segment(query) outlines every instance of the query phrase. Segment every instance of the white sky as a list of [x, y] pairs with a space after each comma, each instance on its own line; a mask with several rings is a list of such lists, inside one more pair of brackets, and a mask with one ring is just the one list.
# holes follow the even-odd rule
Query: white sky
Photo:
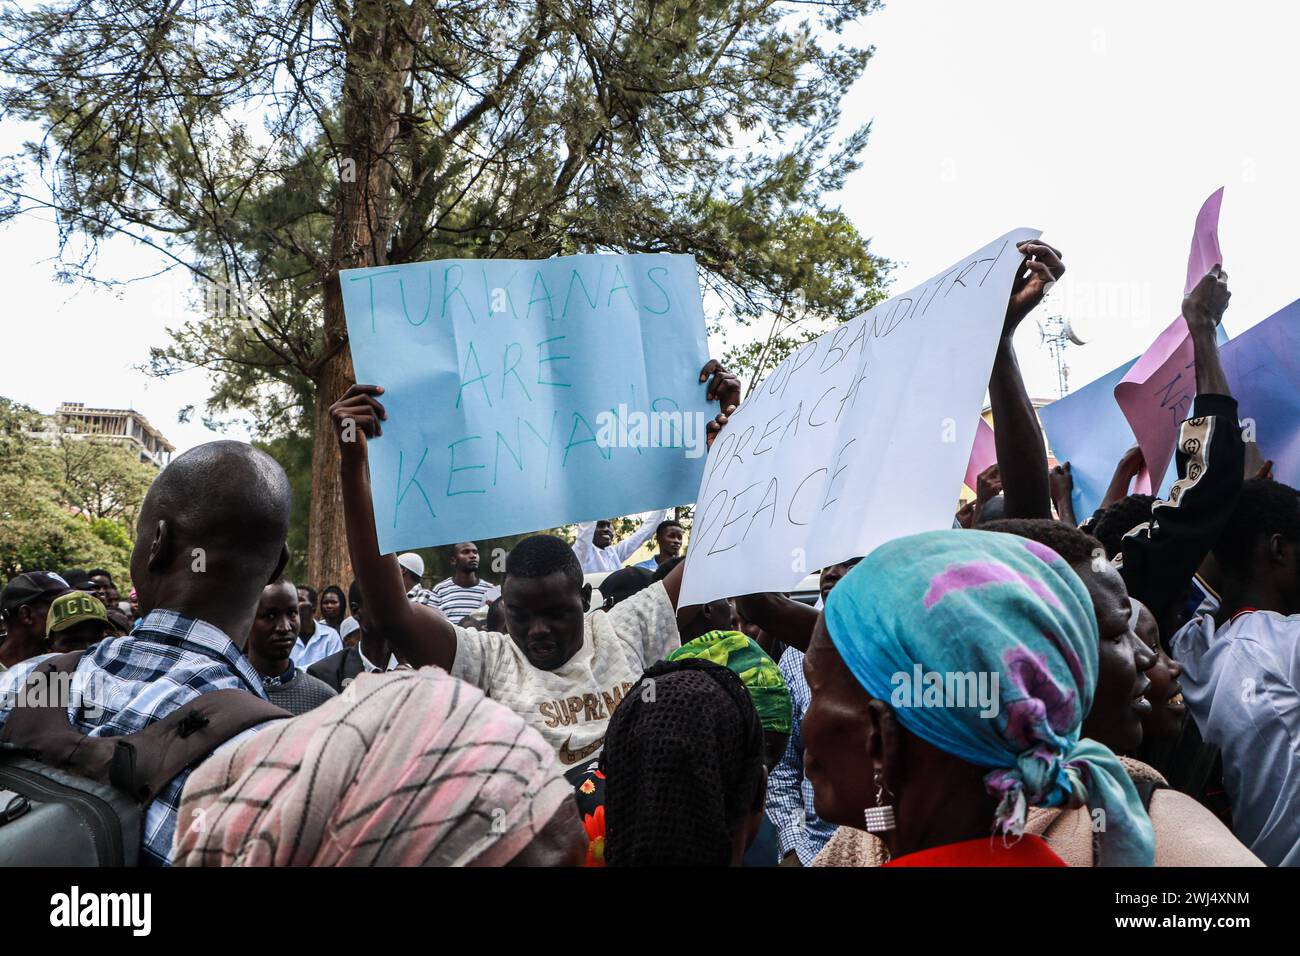
[[[1236, 335], [1300, 295], [1283, 255], [1292, 244], [1283, 226], [1300, 206], [1300, 178], [1292, 173], [1300, 138], [1288, 101], [1300, 78], [1293, 47], [1300, 13], [1279, 4], [1182, 2], [1047, 4], [945, 0], [898, 0], [849, 30], [849, 42], [875, 44], [877, 53], [844, 105], [845, 127], [869, 120], [875, 124], [859, 170], [838, 200], [876, 252], [898, 262], [892, 289], [903, 292], [1011, 227], [1034, 226], [1064, 252], [1069, 272], [1035, 318], [1061, 312], [1090, 342], [1067, 353], [1075, 389], [1138, 353], [1178, 312], [1193, 219], [1202, 201], [1221, 184], [1226, 188], [1219, 236], [1234, 295], [1225, 324]], [[147, 360], [147, 346], [166, 342], [165, 326], [180, 324], [186, 284], [180, 275], [143, 280], [115, 292], [54, 282], [55, 229], [47, 218], [26, 217], [0, 229], [0, 273], [5, 285], [5, 349], [0, 394], [50, 413], [60, 401], [139, 409], [181, 450], [216, 437], [197, 422], [180, 426], [175, 415], [184, 404], [202, 405], [209, 387], [200, 371], [158, 381], [133, 368]], [[1031, 395], [1055, 397], [1056, 374], [1031, 320], [1016, 340]], [[158, 271], [157, 256], [119, 241], [110, 243], [100, 257], [99, 275], [124, 279]], [[0, 154], [12, 153], [28, 132], [10, 124], [0, 131]]]

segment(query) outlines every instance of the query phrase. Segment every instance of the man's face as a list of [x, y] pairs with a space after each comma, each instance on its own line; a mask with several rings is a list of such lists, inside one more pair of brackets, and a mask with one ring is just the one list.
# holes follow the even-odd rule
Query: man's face
[[820, 574], [819, 587], [823, 602], [837, 583], [862, 559], [854, 558], [847, 561], [835, 564], [823, 569]]
[[365, 631], [367, 627], [367, 622], [362, 603], [358, 601], [349, 601], [349, 609], [352, 617], [356, 620], [361, 632]]
[[605, 548], [612, 544], [614, 537], [612, 521], [608, 520], [597, 521], [592, 541], [597, 548]]
[[670, 526], [656, 535], [656, 542], [659, 553], [667, 558], [673, 558], [679, 556], [683, 543], [683, 530], [675, 526]]
[[255, 617], [249, 633], [248, 644], [249, 650], [266, 659], [277, 662], [287, 660], [296, 643], [299, 631], [301, 600], [301, 591], [296, 591], [289, 583], [282, 583], [265, 587], [259, 599]]
[[108, 625], [101, 621], [87, 620], [70, 626], [52, 635], [50, 642], [50, 649], [57, 653], [69, 653], [83, 650], [103, 640], [108, 632]]
[[315, 608], [309, 594], [305, 588], [298, 588], [297, 593], [297, 634], [306, 637], [312, 635], [315, 630], [314, 612]]
[[476, 544], [469, 542], [458, 544], [453, 554], [453, 565], [456, 570], [468, 572], [477, 572], [479, 565], [479, 552]]
[[48, 598], [39, 598], [18, 608], [10, 615], [7, 623], [10, 631], [16, 635], [29, 635], [37, 639], [44, 638], [47, 633], [49, 611], [53, 600], [52, 596]]
[[572, 584], [561, 571], [540, 578], [508, 577], [502, 591], [508, 633], [533, 666], [543, 670], [554, 670], [570, 659], [582, 645], [584, 634], [583, 589]]

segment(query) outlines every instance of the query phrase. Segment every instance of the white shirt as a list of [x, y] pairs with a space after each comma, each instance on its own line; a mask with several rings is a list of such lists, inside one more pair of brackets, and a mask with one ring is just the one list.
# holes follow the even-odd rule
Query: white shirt
[[1175, 634], [1170, 645], [1183, 670], [1180, 680], [1185, 701], [1205, 742], [1220, 747], [1224, 782], [1233, 810], [1233, 833], [1267, 866], [1300, 866], [1300, 615], [1285, 616], [1271, 611], [1240, 612], [1220, 628], [1208, 613], [1195, 617]]
[[648, 540], [652, 537], [659, 523], [667, 518], [672, 509], [664, 509], [648, 517], [633, 534], [623, 541], [614, 543], [605, 548], [597, 548], [592, 542], [596, 522], [592, 521], [579, 524], [573, 549], [584, 573], [613, 571], [618, 569]]
[[534, 667], [507, 634], [456, 628], [457, 645], [451, 675], [481, 688], [485, 694], [517, 713], [554, 748], [565, 769], [594, 756], [602, 748], [609, 716], [649, 664], [658, 661], [680, 644], [675, 612], [660, 581], [606, 611], [598, 610], [585, 615], [583, 643], [577, 653], [559, 668], [547, 672]]
[[[361, 660], [364, 673], [374, 673], [380, 669], [367, 658], [361, 648], [361, 644], [357, 643], [356, 648]], [[390, 671], [397, 669], [399, 667], [399, 663], [395, 655], [390, 653], [388, 664], [385, 670]]]
[[315, 629], [312, 635], [305, 639], [300, 635], [289, 655], [296, 667], [304, 669], [324, 658], [343, 649], [342, 639], [337, 631], [320, 621], [315, 621]]

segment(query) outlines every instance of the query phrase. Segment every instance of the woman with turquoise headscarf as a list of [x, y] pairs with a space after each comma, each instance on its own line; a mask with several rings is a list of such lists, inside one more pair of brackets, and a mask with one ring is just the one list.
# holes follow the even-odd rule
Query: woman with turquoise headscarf
[[1097, 825], [1101, 865], [1152, 865], [1155, 836], [1136, 789], [1110, 749], [1078, 735], [1091, 705], [1097, 674], [1097, 623], [1087, 588], [1063, 558], [1037, 541], [978, 531], [950, 530], [899, 538], [875, 550], [832, 590], [804, 663], [813, 699], [802, 725], [808, 774], [821, 818], [872, 832], [886, 845], [892, 865], [1061, 866], [1064, 862], [1038, 837], [1024, 832], [1028, 807], [1088, 807]]

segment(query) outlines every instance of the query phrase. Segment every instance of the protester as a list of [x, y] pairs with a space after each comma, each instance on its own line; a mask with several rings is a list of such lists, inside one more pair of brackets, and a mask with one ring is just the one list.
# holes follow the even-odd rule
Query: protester
[[320, 605], [321, 617], [324, 623], [342, 634], [340, 629], [347, 615], [347, 601], [345, 592], [337, 585], [329, 585], [320, 592]]
[[74, 591], [59, 596], [51, 603], [47, 621], [47, 634], [48, 650], [58, 653], [81, 651], [100, 642], [110, 633], [111, 625], [104, 605], [94, 595], [84, 592]]
[[[373, 623], [412, 666], [437, 665], [512, 708], [556, 749], [562, 765], [570, 767], [596, 754], [603, 745], [609, 715], [647, 666], [680, 644], [675, 610], [681, 577], [681, 568], [608, 611], [583, 612], [590, 593], [574, 550], [559, 538], [543, 535], [524, 539], [507, 556], [503, 595], [508, 634], [464, 631], [434, 608], [402, 599], [404, 588], [397, 559], [379, 554], [369, 483], [367, 441], [380, 437], [384, 413], [378, 386], [355, 385], [330, 409], [339, 440], [345, 520], [350, 555], [365, 602], [364, 630]], [[711, 441], [739, 400], [739, 381], [714, 361], [701, 370], [701, 381], [709, 380], [706, 397], [722, 401], [723, 413], [705, 428]]]
[[0, 646], [0, 673], [47, 651], [46, 639], [49, 612], [54, 599], [73, 590], [62, 576], [45, 572], [24, 572], [10, 579], [0, 594], [0, 614], [4, 619], [6, 635]]
[[[950, 530], [903, 537], [877, 548], [833, 589], [805, 660], [812, 701], [803, 723], [807, 770], [815, 786], [818, 813], [830, 821], [875, 832], [889, 855], [888, 866], [1063, 866], [1064, 862], [1041, 838], [1023, 832], [1028, 807], [1060, 805], [1104, 811], [1107, 827], [1099, 836], [1102, 865], [1149, 865], [1154, 857], [1154, 834], [1133, 784], [1110, 749], [1080, 737], [1080, 725], [1093, 697], [1097, 670], [1097, 626], [1087, 588], [1062, 557], [1035, 542], [980, 531]], [[942, 675], [966, 675], [958, 689], [977, 698], [978, 707], [941, 696], [954, 688]], [[923, 704], [923, 671], [939, 675], [940, 700]], [[896, 673], [915, 683], [899, 684]]]
[[1300, 866], [1300, 734], [1294, 718], [1300, 711], [1300, 514], [1300, 493], [1287, 485], [1255, 478], [1244, 483], [1237, 502], [1213, 551], [1224, 579], [1219, 608], [1194, 617], [1173, 636], [1171, 649], [1182, 670], [1180, 681], [1185, 702], [1206, 743], [1219, 747], [1222, 755], [1223, 781], [1233, 812], [1233, 831], [1266, 865]]
[[[1154, 768], [1132, 757], [1143, 743], [1145, 725], [1156, 711], [1150, 674], [1159, 664], [1159, 655], [1136, 631], [1142, 617], [1136, 612], [1119, 573], [1105, 558], [1099, 541], [1063, 523], [1046, 519], [994, 521], [987, 530], [1020, 536], [1051, 549], [1071, 566], [1089, 592], [1098, 632], [1096, 687], [1081, 732], [1121, 755], [1119, 761], [1138, 789], [1155, 831], [1157, 866], [1217, 866], [1258, 865], [1258, 861], [1192, 796], [1169, 787], [1168, 781]], [[1092, 824], [1086, 813], [1064, 814], [1052, 811], [1041, 814], [1033, 824], [1050, 845], [1072, 865], [1093, 865]]]
[[59, 576], [63, 578], [68, 584], [70, 588], [89, 592], [94, 590], [95, 586], [86, 570], [81, 568], [70, 568], [64, 570]]
[[670, 560], [679, 556], [683, 544], [684, 534], [684, 527], [676, 518], [669, 518], [660, 522], [655, 529], [654, 536], [657, 552], [649, 558], [635, 566], [653, 572], [666, 561]]
[[184, 792], [176, 849], [177, 864], [185, 866], [568, 866], [580, 864], [585, 847], [569, 787], [558, 769], [552, 749], [514, 713], [436, 668], [381, 676], [361, 675], [349, 692], [276, 729], [220, 751], [196, 770]]
[[102, 568], [96, 568], [87, 572], [88, 579], [92, 587], [90, 591], [101, 603], [105, 608], [115, 606], [119, 599], [118, 591], [114, 583], [110, 572]]
[[422, 583], [425, 570], [423, 558], [415, 552], [408, 552], [400, 555], [397, 560], [402, 572], [402, 578], [407, 591], [407, 597], [411, 601], [432, 607], [437, 607], [437, 602], [431, 590], [424, 588]]
[[298, 643], [301, 588], [295, 588], [291, 582], [281, 579], [265, 587], [259, 599], [255, 617], [249, 632], [246, 649], [249, 661], [262, 677], [267, 698], [293, 715], [303, 714], [335, 696], [335, 690], [300, 667], [292, 660], [292, 652]]
[[614, 538], [613, 521], [606, 519], [579, 523], [573, 547], [583, 573], [605, 572], [617, 570], [653, 535], [661, 522], [665, 519], [672, 509], [664, 509], [646, 518], [632, 535], [623, 541], [615, 543]]
[[298, 634], [291, 655], [295, 667], [305, 669], [324, 658], [343, 650], [343, 644], [340, 635], [333, 628], [314, 617], [317, 599], [315, 590], [307, 586], [299, 585], [296, 590], [298, 603]]
[[[791, 729], [789, 692], [779, 671], [755, 641], [736, 631], [714, 631], [689, 641], [669, 654], [667, 660], [704, 659], [728, 668], [741, 679], [759, 715], [764, 735], [764, 766], [769, 772], [785, 749]], [[565, 775], [573, 785], [588, 843], [587, 867], [604, 867], [605, 824], [605, 773], [599, 758], [583, 766], [574, 768]], [[764, 817], [757, 834], [743, 858], [743, 866], [776, 864], [778, 842], [774, 825]]]
[[[801, 723], [812, 700], [804, 672], [804, 653], [795, 648], [787, 648], [779, 663], [780, 671], [788, 687], [792, 704], [792, 731], [787, 747], [769, 777], [766, 812], [778, 829], [781, 863], [787, 866], [809, 866], [834, 835], [837, 828], [818, 816], [815, 806], [815, 794], [811, 783], [804, 771], [805, 748], [801, 731]], [[860, 562], [860, 557], [823, 568], [819, 576], [820, 598], [823, 602], [846, 573]]]
[[453, 547], [451, 553], [452, 575], [438, 583], [431, 591], [435, 605], [452, 623], [459, 623], [468, 615], [477, 610], [490, 600], [498, 590], [495, 585], [478, 577], [479, 550], [475, 542], [460, 542]]
[[1155, 664], [1145, 672], [1150, 684], [1146, 696], [1152, 709], [1143, 719], [1143, 738], [1135, 757], [1160, 775], [1171, 788], [1191, 796], [1212, 812], [1221, 821], [1231, 826], [1231, 810], [1222, 787], [1222, 762], [1218, 748], [1205, 743], [1187, 709], [1179, 679], [1182, 673], [1182, 666], [1167, 654], [1160, 638], [1157, 623], [1148, 608], [1133, 600], [1136, 633], [1155, 657]]
[[[78, 680], [96, 688], [98, 707], [69, 710], [72, 724], [87, 735], [112, 737], [132, 733], [162, 718], [202, 694], [221, 689], [242, 689], [264, 700], [263, 680], [242, 652], [264, 586], [278, 577], [289, 557], [285, 545], [290, 513], [290, 488], [285, 472], [271, 457], [242, 442], [220, 441], [201, 445], [175, 458], [155, 479], [141, 504], [130, 571], [144, 618], [130, 637], [100, 643], [85, 653], [77, 667]], [[145, 808], [140, 857], [145, 864], [166, 864], [170, 861], [177, 809], [188, 770], [174, 777]], [[9, 716], [3, 702], [43, 658], [35, 658], [0, 676], [0, 722]], [[203, 555], [202, 572], [196, 571], [196, 555]]]
[[[792, 709], [790, 692], [785, 679], [776, 664], [756, 641], [737, 631], [712, 631], [687, 642], [669, 654], [667, 660], [706, 659], [727, 667], [741, 679], [759, 714], [764, 734], [764, 766], [769, 776], [787, 749], [792, 730]], [[760, 826], [742, 861], [744, 866], [775, 866], [780, 858], [780, 839], [772, 816], [765, 811]]]
[[352, 616], [348, 620], [355, 624], [355, 642], [309, 666], [306, 672], [337, 692], [341, 692], [361, 673], [382, 673], [399, 668], [398, 658], [391, 651], [381, 631], [368, 625], [361, 589], [357, 581], [353, 581], [349, 588], [349, 603]]
[[606, 611], [654, 583], [654, 577], [650, 570], [639, 565], [632, 567], [622, 568], [609, 574], [600, 582], [600, 590], [603, 600], [602, 609]]
[[608, 866], [738, 866], [762, 823], [766, 775], [763, 727], [752, 699], [739, 678], [726, 668], [708, 660], [690, 659], [656, 663], [632, 686], [611, 720], [601, 766], [605, 775], [605, 859]]

